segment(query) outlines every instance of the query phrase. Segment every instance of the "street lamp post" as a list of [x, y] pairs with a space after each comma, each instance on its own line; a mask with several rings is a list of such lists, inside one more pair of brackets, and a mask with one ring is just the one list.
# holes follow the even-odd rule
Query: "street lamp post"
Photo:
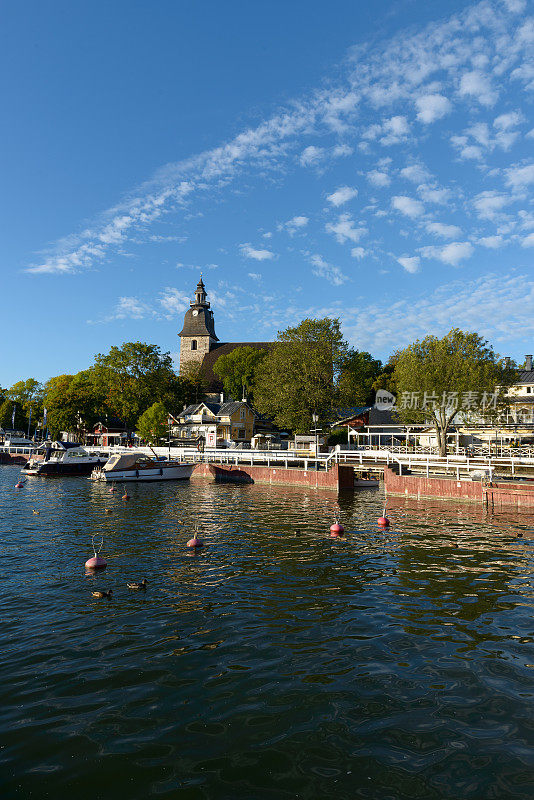
[[316, 470], [320, 469], [319, 468], [318, 459], [318, 433], [320, 429], [317, 428], [317, 424], [319, 417], [317, 413], [313, 411], [312, 416], [312, 420], [314, 424], [314, 427], [311, 432], [315, 434], [315, 450]]

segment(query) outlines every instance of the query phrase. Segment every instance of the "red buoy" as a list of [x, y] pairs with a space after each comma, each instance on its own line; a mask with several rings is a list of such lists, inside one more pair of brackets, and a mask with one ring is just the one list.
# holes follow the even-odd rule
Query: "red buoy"
[[127, 491], [125, 491], [125, 493], [122, 497], [123, 500], [129, 500], [130, 498], [130, 497], [127, 493]]
[[96, 555], [88, 559], [85, 563], [85, 568], [90, 569], [103, 569], [108, 565], [105, 559], [98, 555]]
[[384, 527], [388, 527], [390, 523], [388, 518], [384, 516], [382, 516], [378, 518], [377, 522], [379, 526]]
[[344, 532], [344, 528], [340, 523], [336, 522], [330, 526], [330, 535], [333, 537], [341, 536]]
[[85, 568], [92, 570], [104, 569], [107, 565], [106, 561], [101, 555], [100, 557], [100, 552], [103, 546], [103, 537], [101, 534], [101, 540], [97, 550], [95, 543], [95, 538], [97, 534], [92, 535], [92, 544], [94, 555], [85, 562]]
[[203, 541], [195, 534], [193, 538], [188, 541], [186, 546], [190, 548], [199, 548], [203, 546]]

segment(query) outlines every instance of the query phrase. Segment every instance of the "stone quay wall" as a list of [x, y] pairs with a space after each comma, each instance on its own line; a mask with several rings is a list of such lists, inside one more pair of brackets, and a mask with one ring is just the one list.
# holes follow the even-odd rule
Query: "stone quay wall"
[[436, 498], [467, 502], [475, 502], [484, 504], [491, 508], [514, 508], [518, 511], [529, 513], [534, 513], [534, 482], [506, 481], [495, 481], [488, 483], [478, 481], [458, 480], [448, 477], [428, 477], [416, 475], [398, 475], [386, 466], [384, 470], [384, 478], [386, 494], [397, 496], [402, 496], [420, 498]]
[[306, 470], [275, 467], [239, 465], [232, 465], [208, 463], [201, 463], [196, 465], [192, 475], [192, 479], [199, 478], [209, 479], [219, 482], [244, 483], [262, 483], [262, 484], [299, 486], [336, 491], [354, 489], [354, 476], [352, 466], [334, 465], [327, 471]]

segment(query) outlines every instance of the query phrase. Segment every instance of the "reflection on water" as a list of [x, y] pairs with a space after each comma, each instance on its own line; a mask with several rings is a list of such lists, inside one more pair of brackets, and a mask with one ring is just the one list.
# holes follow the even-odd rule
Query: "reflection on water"
[[[75, 793], [76, 799], [157, 796], [172, 798], [411, 798], [530, 798], [533, 793], [533, 592], [531, 572], [534, 541], [531, 516], [490, 513], [480, 506], [397, 499], [387, 502], [392, 527], [384, 532], [375, 523], [383, 508], [383, 494], [372, 490], [337, 497], [321, 491], [251, 485], [216, 485], [204, 482], [133, 485], [128, 504], [103, 486], [84, 479], [31, 479], [23, 490], [14, 490], [18, 469], [0, 467], [0, 526], [3, 546], [0, 564], [2, 740], [0, 778], [2, 797], [51, 797]], [[103, 533], [108, 569], [93, 576], [83, 573], [93, 533]], [[336, 504], [348, 534], [338, 541], [326, 537]], [[197, 521], [206, 546], [197, 553], [184, 547]], [[126, 581], [148, 579], [148, 592], [128, 592]], [[114, 588], [113, 601], [92, 598], [93, 589]]]

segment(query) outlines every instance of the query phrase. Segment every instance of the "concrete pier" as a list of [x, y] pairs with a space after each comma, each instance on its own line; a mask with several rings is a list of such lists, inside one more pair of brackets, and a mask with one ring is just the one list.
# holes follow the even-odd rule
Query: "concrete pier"
[[465, 479], [457, 480], [451, 477], [439, 477], [416, 475], [399, 475], [387, 466], [384, 471], [385, 490], [387, 495], [417, 498], [439, 498], [453, 501], [472, 502], [483, 504], [490, 508], [498, 509], [503, 508], [508, 509], [512, 508], [519, 512], [534, 514], [534, 482], [526, 481], [473, 481]]
[[274, 485], [280, 485], [303, 486], [334, 491], [354, 489], [354, 475], [352, 466], [332, 464], [328, 470], [306, 470], [294, 468], [274, 467], [251, 465], [239, 465], [219, 464], [210, 462], [197, 464], [192, 474], [191, 479], [207, 479], [219, 482], [242, 483], [258, 483]]

